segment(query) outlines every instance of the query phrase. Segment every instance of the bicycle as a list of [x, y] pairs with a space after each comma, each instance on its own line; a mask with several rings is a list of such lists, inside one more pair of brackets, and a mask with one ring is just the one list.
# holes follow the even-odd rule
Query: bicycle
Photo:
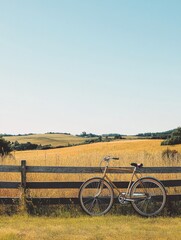
[[[154, 216], [160, 213], [163, 209], [165, 205], [166, 201], [166, 191], [162, 183], [158, 179], [151, 177], [138, 177], [137, 173], [141, 174], [140, 170], [143, 166], [143, 164], [131, 163], [134, 168], [133, 169], [127, 168], [118, 168], [123, 172], [132, 173], [132, 175], [126, 191], [127, 192], [121, 192], [115, 185], [107, 175], [107, 169], [115, 170], [115, 168], [109, 166], [110, 160], [119, 160], [119, 158], [107, 156], [100, 162], [100, 168], [103, 161], [105, 161], [106, 165], [103, 169], [103, 176], [91, 178], [84, 182], [80, 188], [79, 195], [80, 204], [83, 210], [89, 215], [94, 216], [98, 216], [106, 214], [111, 208], [113, 204], [115, 197], [115, 190], [118, 192], [117, 196], [119, 204], [123, 204], [131, 203], [133, 207], [137, 213], [143, 216], [148, 217]], [[138, 179], [133, 182], [134, 176]]]

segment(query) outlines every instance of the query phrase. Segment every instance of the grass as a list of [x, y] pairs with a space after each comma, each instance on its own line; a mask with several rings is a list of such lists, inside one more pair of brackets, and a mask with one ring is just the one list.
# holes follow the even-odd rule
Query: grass
[[32, 239], [47, 240], [51, 239], [58, 240], [60, 239], [67, 240], [106, 240], [112, 239], [117, 240], [132, 240], [136, 239], [143, 240], [162, 240], [181, 239], [181, 218], [147, 218], [147, 219], [135, 216], [114, 216], [92, 217], [83, 216], [75, 218], [44, 217], [20, 216], [17, 215], [12, 217], [1, 216], [0, 221], [0, 240], [27, 240]]

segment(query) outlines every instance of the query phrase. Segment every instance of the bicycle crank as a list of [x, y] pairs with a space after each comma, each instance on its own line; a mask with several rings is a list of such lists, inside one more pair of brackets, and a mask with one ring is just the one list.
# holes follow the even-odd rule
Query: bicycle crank
[[118, 200], [120, 204], [125, 205], [130, 203], [129, 199], [124, 198], [126, 197], [118, 196]]

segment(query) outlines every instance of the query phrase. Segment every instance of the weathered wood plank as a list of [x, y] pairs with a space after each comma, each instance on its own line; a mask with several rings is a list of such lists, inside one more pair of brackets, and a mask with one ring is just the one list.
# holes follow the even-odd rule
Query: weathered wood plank
[[[32, 189], [46, 189], [63, 188], [61, 189], [65, 188], [69, 189], [70, 188], [75, 189], [80, 188], [83, 183], [84, 182], [27, 182], [27, 188]], [[181, 186], [181, 180], [165, 180], [161, 181], [165, 187], [172, 187]], [[127, 188], [129, 183], [124, 181], [125, 182], [120, 181], [122, 182], [112, 182], [119, 188]], [[1, 185], [0, 183], [0, 187], [1, 189]]]
[[[102, 173], [102, 169], [99, 167], [64, 167], [42, 166], [27, 166], [26, 169], [28, 173]], [[140, 170], [141, 173], [181, 173], [181, 167], [145, 167]], [[129, 174], [126, 172], [124, 172], [124, 169], [128, 169], [133, 170], [133, 167], [123, 167], [119, 168], [118, 166], [117, 170], [115, 167], [112, 171], [112, 169], [108, 169], [107, 173], [116, 173]]]
[[181, 186], [181, 180], [163, 180], [161, 181], [165, 187], [174, 187]]
[[143, 167], [140, 172], [145, 173], [181, 173], [181, 167]]
[[170, 201], [181, 201], [181, 195], [167, 195], [167, 200]]
[[12, 205], [15, 204], [19, 204], [20, 200], [19, 198], [0, 198], [0, 204], [6, 204], [4, 205], [8, 204]]
[[[41, 205], [49, 205], [66, 204], [78, 204], [80, 203], [78, 198], [27, 198], [27, 202], [28, 204]], [[14, 204], [18, 204], [20, 203], [20, 199], [18, 198], [0, 198], [0, 204], [10, 204], [10, 205]], [[167, 198], [168, 201], [181, 201], [181, 195], [168, 195]], [[119, 203], [116, 197], [114, 203]]]
[[22, 185], [21, 184], [20, 182], [0, 182], [0, 189], [4, 188], [9, 189], [18, 188]]
[[21, 163], [21, 186], [23, 189], [25, 194], [26, 188], [26, 160], [22, 160]]
[[[63, 167], [47, 166], [25, 166], [26, 171], [30, 173], [32, 172], [35, 173], [35, 172], [38, 173], [102, 173], [102, 169], [99, 167], [67, 167], [61, 166]], [[181, 173], [181, 167], [143, 167], [140, 171], [143, 173]], [[0, 172], [21, 172], [22, 170], [23, 165], [21, 166], [20, 166], [0, 165]], [[127, 174], [127, 172], [123, 172], [127, 170], [133, 171], [133, 167], [116, 167], [118, 168], [110, 169], [112, 168], [108, 169], [109, 174], [110, 173], [122, 173]], [[27, 161], [23, 160], [22, 163], [26, 165], [25, 162]]]
[[[54, 189], [58, 188], [65, 189], [76, 189], [80, 188], [83, 183], [84, 182], [27, 182], [26, 184], [26, 188], [33, 189]], [[0, 182], [0, 189], [4, 188], [11, 189], [18, 188], [22, 185], [21, 184], [20, 182], [6, 182], [2, 181], [4, 182]], [[181, 180], [165, 180], [161, 181], [165, 187], [172, 187], [181, 186]], [[125, 182], [120, 181], [122, 182], [112, 182], [119, 188], [127, 188], [129, 183], [124, 181]]]
[[[29, 203], [31, 203], [35, 205], [49, 205], [66, 204], [78, 204], [80, 203], [78, 198], [34, 198], [30, 198], [28, 199], [27, 199]], [[181, 201], [181, 195], [168, 195], [167, 198], [168, 201]], [[115, 198], [114, 203], [119, 203], [117, 198]]]
[[56, 167], [40, 166], [27, 166], [27, 172], [32, 173], [63, 173], [102, 173], [101, 168], [97, 167]]
[[0, 165], [0, 172], [21, 172], [21, 167], [19, 166], [14, 166], [4, 165]]

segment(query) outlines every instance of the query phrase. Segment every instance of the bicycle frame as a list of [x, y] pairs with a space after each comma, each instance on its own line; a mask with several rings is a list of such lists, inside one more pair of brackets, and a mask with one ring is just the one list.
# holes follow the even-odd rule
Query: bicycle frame
[[[140, 179], [141, 178], [137, 176], [136, 171], [137, 170], [136, 167], [133, 169], [133, 171], [129, 169], [124, 168], [122, 171], [128, 173], [132, 173], [131, 178], [128, 185], [126, 192], [123, 194], [115, 185], [107, 175], [107, 169], [109, 168], [111, 170], [117, 170], [117, 168], [112, 167], [108, 167], [108, 164], [107, 164], [104, 170], [102, 179], [107, 179], [107, 180], [112, 186], [114, 190], [115, 188], [118, 193], [118, 196], [120, 196], [124, 198], [126, 200], [130, 200], [130, 202], [132, 198], [132, 202], [135, 199], [130, 197], [130, 190], [133, 182], [134, 176], [135, 176], [137, 180], [139, 180], [141, 184], [143, 187], [144, 189], [144, 186], [141, 181]], [[99, 195], [99, 194], [100, 193], [96, 194]], [[137, 200], [139, 199], [137, 198], [136, 198]], [[120, 168], [121, 170], [121, 167]], [[101, 189], [100, 190], [101, 192]]]

